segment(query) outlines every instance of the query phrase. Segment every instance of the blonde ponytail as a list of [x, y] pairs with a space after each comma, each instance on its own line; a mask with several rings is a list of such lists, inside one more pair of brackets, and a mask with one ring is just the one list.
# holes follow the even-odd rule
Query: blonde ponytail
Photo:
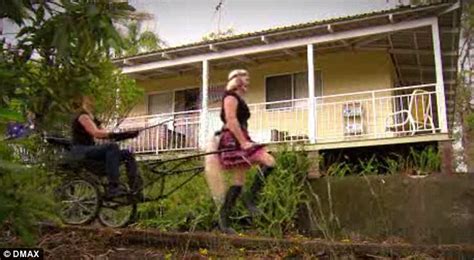
[[[223, 170], [221, 166], [219, 158], [219, 154], [205, 155], [205, 178], [209, 187], [212, 197], [217, 206], [220, 207], [223, 203], [225, 198], [226, 186]], [[206, 152], [213, 152], [217, 151], [219, 146], [220, 136], [215, 134], [209, 141], [207, 145]]]

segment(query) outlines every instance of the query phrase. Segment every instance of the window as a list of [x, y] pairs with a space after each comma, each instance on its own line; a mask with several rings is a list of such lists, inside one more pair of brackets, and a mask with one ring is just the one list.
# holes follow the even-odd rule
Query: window
[[166, 113], [187, 111], [196, 110], [200, 109], [201, 105], [200, 100], [200, 88], [194, 88], [192, 89], [187, 89], [162, 93], [148, 95], [148, 114], [159, 114]]
[[214, 85], [211, 85], [209, 89], [209, 97], [208, 99], [209, 105], [214, 104], [220, 104], [222, 98], [225, 92], [225, 90], [226, 84], [218, 84]]
[[[279, 101], [300, 99], [308, 97], [308, 89], [307, 72], [300, 72], [291, 74], [267, 77], [265, 85], [266, 95], [266, 102], [274, 102]], [[315, 96], [322, 96], [322, 82], [321, 71], [317, 70], [319, 71], [315, 71]], [[266, 106], [268, 110], [269, 109], [290, 107], [295, 106], [296, 102], [288, 101], [290, 102], [283, 102], [274, 104], [270, 104]]]
[[194, 89], [190, 89], [180, 90], [175, 92], [175, 98], [174, 111], [177, 112], [196, 110], [200, 109], [200, 92], [199, 88], [192, 88]]
[[[273, 102], [285, 100], [289, 100], [293, 99], [292, 80], [292, 75], [284, 75], [280, 76], [267, 77], [266, 81], [266, 102]], [[287, 107], [291, 106], [291, 102], [286, 102], [284, 103], [280, 103], [267, 105], [267, 108], [276, 108]]]
[[148, 114], [155, 114], [168, 113], [172, 112], [172, 106], [173, 94], [172, 92], [168, 92], [166, 93], [152, 94], [148, 95]]

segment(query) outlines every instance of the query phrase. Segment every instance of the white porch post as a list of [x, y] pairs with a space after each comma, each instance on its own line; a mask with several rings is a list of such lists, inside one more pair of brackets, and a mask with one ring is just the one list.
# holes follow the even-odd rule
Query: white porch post
[[199, 131], [199, 149], [204, 150], [207, 142], [208, 122], [208, 105], [209, 73], [209, 64], [208, 60], [202, 60], [202, 80], [201, 101], [202, 99], [201, 106], [200, 120]]
[[119, 116], [118, 111], [120, 107], [121, 103], [120, 94], [120, 88], [116, 88], [115, 95], [116, 93], [115, 104], [115, 109], [113, 117], [113, 122], [114, 130], [117, 126], [118, 128], [118, 124]]
[[435, 18], [431, 26], [432, 28], [432, 33], [434, 53], [434, 57], [436, 73], [436, 91], [438, 111], [438, 118], [442, 133], [447, 133], [448, 131], [447, 120], [446, 107], [445, 94], [443, 74], [442, 59], [440, 41], [440, 37], [438, 23], [438, 18]]
[[314, 63], [314, 59], [313, 44], [307, 44], [307, 56], [308, 78], [308, 122], [309, 140], [313, 145], [316, 141], [316, 110], [315, 101], [316, 103], [315, 94], [315, 86]]

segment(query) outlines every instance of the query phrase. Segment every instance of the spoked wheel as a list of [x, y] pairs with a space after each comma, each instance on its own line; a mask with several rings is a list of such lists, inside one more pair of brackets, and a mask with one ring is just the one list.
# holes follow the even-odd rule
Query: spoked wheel
[[134, 202], [132, 198], [120, 197], [109, 200], [104, 200], [99, 211], [99, 215], [98, 215], [100, 223], [105, 226], [110, 227], [116, 228], [120, 227], [124, 227], [133, 222], [135, 219], [137, 208], [136, 202]]
[[90, 223], [97, 216], [100, 206], [99, 194], [96, 186], [84, 180], [73, 180], [62, 185], [58, 191], [57, 198], [60, 204], [60, 217], [65, 224], [78, 225]]

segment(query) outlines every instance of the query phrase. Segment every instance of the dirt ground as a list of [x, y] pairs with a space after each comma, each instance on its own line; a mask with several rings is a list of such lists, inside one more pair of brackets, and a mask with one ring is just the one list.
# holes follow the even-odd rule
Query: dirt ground
[[[312, 259], [311, 255], [307, 254], [303, 254], [291, 255], [278, 249], [268, 250], [260, 250], [230, 249], [213, 250], [205, 248], [174, 248], [160, 247], [141, 245], [132, 245], [124, 246], [111, 243], [106, 234], [84, 234], [80, 232], [73, 232], [67, 231], [47, 234], [42, 237], [37, 247], [44, 248], [45, 259], [190, 259], [271, 259]], [[330, 259], [322, 254], [323, 259]]]
[[286, 239], [273, 243], [272, 239], [223, 236], [219, 234], [209, 233], [177, 233], [171, 234], [154, 231], [144, 231], [129, 229], [102, 229], [73, 227], [75, 228], [42, 228], [42, 235], [37, 245], [44, 249], [45, 259], [336, 259], [470, 259], [474, 258], [474, 251], [471, 246], [464, 248], [460, 246], [440, 247], [424, 247], [416, 248], [395, 243], [391, 244], [374, 244], [366, 245], [362, 244], [346, 245], [322, 241], [318, 242], [306, 241], [297, 242]]

